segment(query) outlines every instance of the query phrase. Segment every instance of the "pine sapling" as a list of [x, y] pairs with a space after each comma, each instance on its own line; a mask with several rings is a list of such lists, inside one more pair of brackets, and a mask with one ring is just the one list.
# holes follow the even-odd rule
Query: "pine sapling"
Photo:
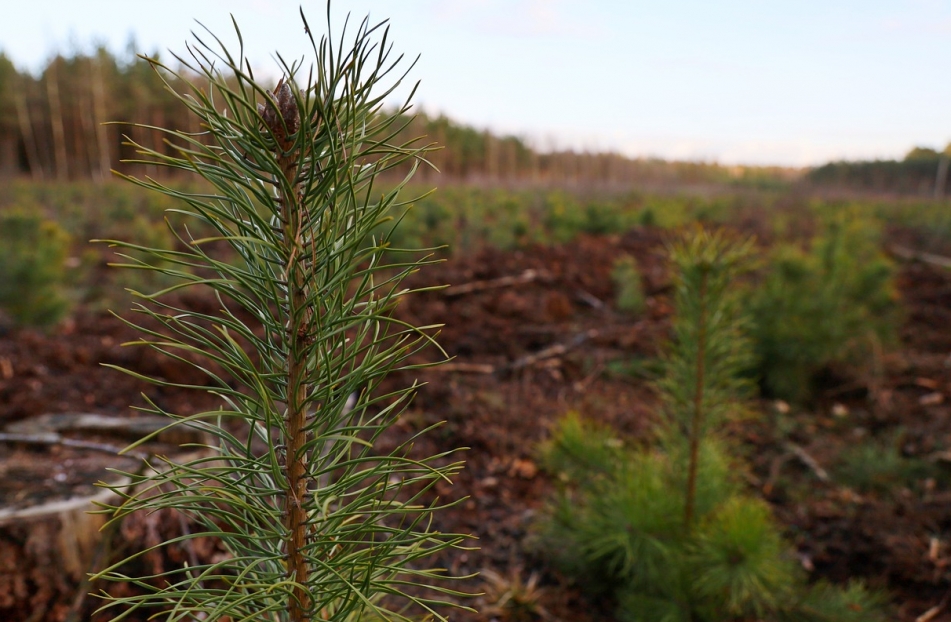
[[[439, 505], [426, 492], [461, 468], [447, 453], [412, 459], [411, 438], [387, 454], [376, 450], [380, 437], [396, 421], [416, 387], [382, 391], [381, 382], [391, 371], [415, 369], [410, 358], [433, 343], [428, 331], [393, 319], [394, 306], [409, 292], [400, 282], [427, 261], [418, 253], [393, 264], [390, 245], [391, 213], [406, 205], [398, 198], [405, 181], [383, 190], [377, 187], [381, 173], [400, 170], [409, 179], [427, 148], [393, 142], [410, 110], [408, 102], [391, 114], [381, 108], [403, 76], [390, 77], [401, 59], [392, 60], [385, 27], [362, 21], [348, 44], [346, 26], [338, 42], [309, 37], [317, 64], [309, 72], [280, 60], [282, 77], [271, 91], [255, 79], [243, 52], [234, 57], [212, 33], [214, 47], [199, 40], [177, 74], [156, 60], [148, 60], [176, 98], [201, 120], [200, 134], [163, 129], [173, 155], [135, 143], [143, 162], [196, 175], [204, 183], [186, 191], [151, 179], [128, 178], [134, 183], [180, 200], [169, 226], [178, 240], [178, 249], [165, 250], [116, 242], [129, 252], [130, 267], [161, 272], [179, 282], [155, 294], [133, 293], [143, 300], [135, 309], [163, 327], [161, 331], [128, 321], [145, 335], [138, 343], [191, 365], [206, 380], [187, 384], [146, 377], [155, 384], [209, 391], [221, 399], [219, 409], [190, 415], [167, 412], [154, 402], [147, 409], [210, 435], [208, 455], [181, 463], [162, 458], [131, 477], [131, 488], [114, 488], [122, 503], [105, 509], [115, 522], [137, 511], [176, 510], [202, 527], [161, 545], [204, 536], [217, 537], [227, 554], [150, 577], [125, 576], [122, 561], [99, 571], [95, 578], [134, 584], [134, 588], [109, 597], [105, 606], [124, 610], [117, 619], [141, 608], [165, 609], [166, 620], [267, 620], [271, 621], [356, 620], [372, 614], [388, 619], [408, 619], [413, 607], [436, 615], [451, 591], [435, 582], [445, 575], [426, 560], [462, 542], [462, 536], [432, 531], [432, 518]], [[216, 314], [188, 309], [175, 292], [193, 287], [214, 295]], [[197, 239], [184, 220], [216, 234]], [[173, 91], [172, 83], [189, 85], [186, 94]]]
[[535, 534], [537, 544], [559, 568], [600, 599], [607, 591], [618, 603], [616, 617], [623, 622], [712, 622], [761, 619], [815, 622], [846, 620], [877, 622], [884, 619], [881, 596], [855, 583], [843, 590], [823, 584], [808, 587], [764, 501], [746, 493], [734, 475], [738, 462], [720, 433], [727, 418], [745, 414], [744, 396], [749, 385], [742, 374], [748, 371], [750, 347], [744, 335], [744, 321], [732, 282], [744, 267], [752, 243], [731, 241], [725, 234], [695, 230], [670, 247], [676, 283], [673, 337], [666, 358], [666, 375], [660, 383], [664, 412], [659, 448], [629, 447], [604, 428], [568, 415], [541, 450], [543, 466], [557, 474], [562, 487], [543, 513]]
[[688, 531], [696, 518], [696, 493], [701, 444], [709, 434], [714, 433], [728, 417], [738, 414], [743, 410], [742, 400], [749, 386], [740, 375], [750, 364], [749, 343], [743, 331], [744, 320], [738, 312], [737, 299], [730, 287], [732, 280], [738, 276], [750, 251], [751, 242], [735, 243], [720, 234], [700, 230], [670, 247], [670, 256], [676, 270], [675, 317], [673, 323], [673, 341], [668, 358], [668, 371], [661, 384], [669, 429], [664, 433], [665, 439], [675, 445], [687, 442], [684, 525]]

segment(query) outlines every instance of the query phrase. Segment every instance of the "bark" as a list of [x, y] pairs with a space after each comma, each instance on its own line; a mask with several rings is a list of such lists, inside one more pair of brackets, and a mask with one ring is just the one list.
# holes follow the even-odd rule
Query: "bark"
[[79, 140], [81, 144], [78, 150], [86, 159], [86, 169], [90, 177], [97, 181], [103, 181], [97, 164], [98, 160], [98, 147], [96, 138], [95, 119], [92, 91], [92, 61], [84, 63], [86, 69], [81, 83], [84, 87], [76, 96], [76, 103], [80, 125]]
[[9, 135], [0, 137], [0, 176], [7, 177], [11, 177], [15, 175], [19, 172], [19, 168], [17, 154], [17, 142], [14, 136]]

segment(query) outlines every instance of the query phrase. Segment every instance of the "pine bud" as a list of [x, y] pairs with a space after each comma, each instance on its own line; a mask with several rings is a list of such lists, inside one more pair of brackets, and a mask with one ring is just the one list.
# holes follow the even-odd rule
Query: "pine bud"
[[298, 107], [288, 82], [284, 82], [283, 77], [278, 83], [273, 93], [268, 90], [268, 100], [266, 105], [258, 104], [257, 109], [263, 118], [266, 125], [278, 143], [284, 151], [288, 150], [292, 144], [291, 137], [299, 130], [300, 124]]

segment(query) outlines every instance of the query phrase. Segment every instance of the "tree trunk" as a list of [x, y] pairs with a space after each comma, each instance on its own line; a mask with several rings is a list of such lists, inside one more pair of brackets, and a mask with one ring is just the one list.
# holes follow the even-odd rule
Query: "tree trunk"
[[57, 73], [57, 62], [55, 59], [49, 66], [46, 78], [46, 82], [50, 111], [50, 118], [54, 151], [55, 175], [58, 180], [68, 180], [67, 150], [61, 104], [59, 94], [59, 87]]
[[19, 88], [15, 89], [14, 98], [20, 132], [24, 143], [29, 170], [34, 181], [42, 181], [44, 175], [37, 148], [36, 138], [24, 90], [26, 81], [21, 80]]
[[15, 176], [19, 171], [19, 166], [17, 150], [17, 142], [15, 136], [6, 135], [0, 138], [0, 177], [7, 178]]
[[75, 96], [75, 103], [80, 126], [78, 142], [77, 157], [82, 156], [86, 162], [85, 169], [91, 178], [97, 181], [102, 181], [98, 164], [98, 159], [93, 98], [93, 80], [92, 61], [84, 62], [83, 78], [79, 83], [80, 87]]
[[111, 168], [111, 151], [106, 127], [104, 123], [106, 122], [105, 95], [104, 79], [102, 73], [102, 60], [97, 57], [93, 62], [92, 92], [93, 98], [93, 120], [96, 131], [96, 139], [99, 157], [98, 164], [98, 179], [103, 180], [108, 178]]

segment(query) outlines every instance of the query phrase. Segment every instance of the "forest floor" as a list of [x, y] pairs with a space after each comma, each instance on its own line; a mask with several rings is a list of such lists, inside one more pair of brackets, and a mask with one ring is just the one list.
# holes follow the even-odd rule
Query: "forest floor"
[[[449, 288], [411, 295], [398, 307], [398, 317], [418, 325], [445, 324], [437, 339], [453, 361], [440, 367], [391, 377], [388, 382], [406, 384], [417, 378], [425, 385], [383, 444], [393, 443], [435, 422], [445, 422], [414, 445], [420, 456], [465, 446], [466, 467], [452, 485], [437, 489], [442, 498], [462, 501], [439, 515], [437, 530], [474, 534], [478, 548], [439, 560], [458, 576], [490, 569], [513, 587], [538, 577], [537, 602], [555, 619], [570, 621], [610, 619], [611, 604], [589, 602], [530, 549], [531, 525], [553, 485], [536, 464], [536, 448], [559, 418], [569, 411], [612, 425], [625, 438], [645, 438], [659, 415], [649, 370], [668, 337], [671, 288], [661, 231], [638, 228], [621, 237], [582, 237], [566, 245], [501, 252], [487, 251], [428, 267], [412, 277], [412, 285], [453, 284]], [[900, 266], [899, 287], [905, 311], [900, 343], [877, 357], [874, 374], [844, 368], [827, 370], [818, 399], [803, 408], [762, 400], [760, 420], [735, 425], [729, 432], [743, 447], [749, 467], [744, 480], [771, 504], [809, 576], [843, 582], [854, 577], [890, 591], [898, 619], [911, 621], [936, 605], [931, 621], [951, 620], [951, 498], [947, 477], [912, 477], [861, 492], [836, 477], [843, 453], [868, 438], [889, 439], [904, 458], [918, 458], [943, 470], [951, 458], [951, 270], [908, 261]], [[214, 399], [199, 392], [156, 387], [99, 365], [108, 362], [174, 381], [193, 380], [191, 368], [142, 348], [120, 346], [137, 335], [111, 314], [80, 310], [53, 334], [13, 329], [0, 336], [0, 428], [52, 413], [85, 412], [136, 417], [129, 405], [143, 405], [143, 394], [168, 411], [184, 414], [215, 407]], [[57, 495], [87, 484], [82, 466], [94, 475], [102, 465], [81, 447], [0, 444], [0, 493], [5, 503]], [[43, 599], [41, 620], [89, 619], [96, 602], [76, 597], [77, 586], [62, 583], [52, 568], [16, 568], [16, 555], [26, 544], [14, 534], [0, 532], [0, 619], [25, 620]], [[611, 271], [614, 260], [624, 252], [637, 258], [649, 303], [646, 312], [636, 317], [615, 310]], [[167, 524], [123, 528], [118, 537], [146, 543], [182, 527], [167, 516]], [[171, 549], [150, 563], [159, 566], [214, 554], [214, 544], [196, 542], [192, 550]], [[470, 604], [489, 607], [497, 587], [478, 577], [456, 587], [490, 593]], [[490, 618], [453, 613], [453, 621]], [[195, 307], [209, 307], [213, 302], [194, 298]], [[901, 232], [891, 232], [894, 239], [908, 242]]]

